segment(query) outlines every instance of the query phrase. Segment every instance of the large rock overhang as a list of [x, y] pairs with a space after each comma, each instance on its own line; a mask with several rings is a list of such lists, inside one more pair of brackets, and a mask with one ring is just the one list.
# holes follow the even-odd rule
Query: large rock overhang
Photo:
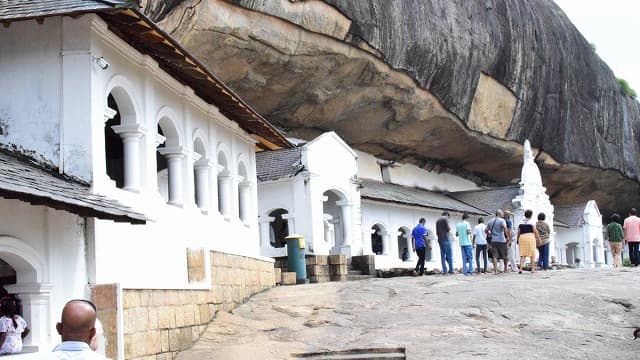
[[[294, 137], [310, 139], [330, 129], [337, 132], [352, 146], [381, 158], [414, 164], [433, 171], [453, 171], [484, 185], [505, 185], [517, 182], [521, 165], [523, 140], [531, 139], [547, 190], [556, 205], [596, 199], [603, 212], [627, 209], [640, 201], [637, 173], [638, 154], [637, 137], [640, 112], [637, 101], [620, 96], [614, 76], [559, 9], [552, 2], [536, 1], [525, 4], [510, 1], [472, 2], [469, 6], [435, 0], [422, 2], [423, 9], [399, 9], [396, 2], [372, 1], [367, 10], [350, 1], [274, 2], [201, 0], [181, 2], [159, 23], [270, 121]], [[411, 37], [417, 25], [430, 30]], [[427, 10], [439, 16], [420, 18]]]

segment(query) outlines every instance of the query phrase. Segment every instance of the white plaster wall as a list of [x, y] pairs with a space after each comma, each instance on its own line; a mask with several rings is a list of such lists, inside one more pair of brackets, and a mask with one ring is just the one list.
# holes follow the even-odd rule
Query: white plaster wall
[[[311, 203], [317, 205], [312, 211], [313, 241], [314, 251], [318, 254], [328, 254], [331, 250], [331, 246], [324, 241], [324, 233], [322, 197], [327, 190], [332, 190], [349, 203], [348, 221], [350, 225], [347, 226], [349, 234], [344, 234], [341, 229], [336, 229], [335, 233], [341, 235], [336, 237], [336, 244], [344, 244], [345, 240], [351, 242], [351, 254], [355, 254], [352, 247], [359, 242], [360, 197], [355, 181], [358, 172], [357, 161], [357, 155], [335, 132], [329, 132], [321, 135], [306, 145], [303, 154], [303, 160], [312, 176], [316, 175], [311, 182]], [[337, 207], [336, 212], [344, 222], [341, 208]], [[330, 208], [336, 204], [326, 204]]]
[[30, 21], [14, 22], [8, 27], [0, 27], [0, 83], [2, 87], [0, 99], [0, 141], [3, 147], [14, 147], [27, 153], [32, 153], [35, 158], [56, 166], [60, 165], [58, 148], [60, 144], [59, 131], [61, 84], [61, 32], [62, 22], [60, 18], [48, 18], [39, 26], [35, 20]]
[[[566, 245], [573, 243], [582, 244], [583, 239], [584, 235], [581, 227], [566, 228], [562, 227], [557, 227], [555, 231], [556, 231], [556, 260], [560, 263], [567, 264], [566, 249]], [[580, 258], [583, 259], [585, 254], [580, 254]]]
[[[49, 304], [43, 316], [38, 319], [27, 319], [33, 332], [42, 331], [41, 325], [46, 327], [44, 342], [38, 344], [43, 349], [51, 349], [51, 345], [60, 341], [54, 327], [59, 318], [62, 307], [70, 298], [90, 298], [88, 262], [93, 261], [87, 251], [84, 233], [85, 227], [83, 219], [73, 214], [39, 206], [35, 206], [16, 200], [0, 199], [0, 231], [0, 236], [8, 236], [16, 239], [23, 244], [22, 250], [9, 255], [5, 253], [0, 255], [5, 261], [12, 262], [8, 257], [15, 256], [28, 259], [36, 259], [36, 267], [41, 266], [38, 276], [38, 283], [51, 285]], [[21, 271], [18, 269], [18, 285], [31, 285], [33, 280], [21, 278]], [[27, 346], [32, 344], [33, 334], [25, 339]], [[1, 248], [7, 244], [0, 244]]]
[[[416, 187], [436, 191], [460, 191], [478, 189], [479, 187], [473, 182], [452, 174], [431, 172], [420, 168], [414, 165], [397, 163], [390, 170], [391, 182], [395, 184], [411, 187]], [[363, 178], [382, 181], [380, 166], [377, 162], [379, 159], [371, 155], [358, 151], [358, 177]]]
[[[289, 223], [294, 222], [294, 231], [302, 235], [307, 239], [311, 239], [311, 229], [307, 226], [301, 226], [299, 219], [308, 218], [309, 207], [303, 207], [294, 212], [294, 197], [300, 196], [304, 198], [304, 195], [293, 191], [294, 183], [294, 179], [287, 178], [271, 182], [266, 182], [258, 183], [258, 190], [259, 198], [258, 205], [261, 227], [264, 227], [261, 232], [261, 255], [269, 257], [275, 257], [286, 256], [286, 246], [282, 248], [275, 248], [270, 245], [269, 224], [266, 219], [273, 210], [280, 209], [286, 209], [289, 215], [293, 215], [295, 219], [288, 219]], [[289, 224], [290, 230], [293, 225]]]
[[[402, 227], [406, 227], [411, 231], [417, 224], [420, 218], [424, 217], [426, 221], [426, 226], [430, 234], [432, 249], [431, 261], [427, 261], [425, 266], [429, 269], [437, 268], [441, 270], [440, 252], [435, 231], [435, 223], [441, 217], [442, 210], [429, 209], [384, 203], [368, 200], [362, 200], [362, 242], [370, 241], [372, 227], [377, 224], [381, 225], [390, 235], [389, 241], [390, 245], [389, 255], [376, 255], [376, 268], [380, 269], [398, 267], [413, 268], [417, 259], [416, 254], [411, 254], [411, 262], [402, 262], [398, 255], [397, 240], [398, 230]], [[461, 267], [461, 252], [457, 239], [452, 244], [454, 267]], [[453, 233], [455, 233], [455, 224], [461, 221], [462, 214], [452, 213], [449, 221]], [[477, 216], [470, 216], [470, 224], [477, 223]]]

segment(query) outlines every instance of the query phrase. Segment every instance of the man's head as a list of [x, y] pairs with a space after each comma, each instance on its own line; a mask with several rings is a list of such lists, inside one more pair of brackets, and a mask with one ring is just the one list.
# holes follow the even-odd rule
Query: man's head
[[448, 212], [446, 211], [445, 210], [442, 214], [442, 217], [444, 217], [448, 218], [450, 216]]
[[94, 336], [96, 331], [95, 326], [97, 309], [93, 303], [87, 300], [82, 300], [78, 299], [67, 302], [62, 311], [61, 322], [57, 323], [56, 328], [63, 341], [80, 341], [89, 344]]
[[424, 225], [426, 222], [425, 218], [420, 218], [419, 223]]
[[479, 218], [478, 219], [478, 224], [480, 224], [484, 223], [484, 219], [481, 217]]
[[465, 213], [462, 215], [462, 220], [465, 220], [469, 218], [469, 215]]
[[510, 217], [511, 216], [511, 212], [508, 210], [504, 210], [503, 212], [503, 216], [506, 218]]
[[634, 216], [637, 215], [637, 211], [636, 208], [631, 208], [629, 212], [631, 216], [632, 215]]
[[495, 216], [498, 217], [503, 217], [503, 211], [501, 209], [497, 209], [495, 212]]

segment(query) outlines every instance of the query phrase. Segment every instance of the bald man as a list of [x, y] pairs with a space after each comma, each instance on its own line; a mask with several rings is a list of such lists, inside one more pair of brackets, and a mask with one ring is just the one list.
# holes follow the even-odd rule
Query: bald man
[[55, 348], [52, 353], [53, 355], [52, 359], [71, 359], [104, 360], [107, 358], [93, 351], [90, 345], [96, 333], [95, 322], [96, 324], [96, 307], [92, 302], [85, 300], [70, 300], [64, 307], [62, 312], [61, 321], [57, 323], [56, 328], [62, 339], [62, 343]]

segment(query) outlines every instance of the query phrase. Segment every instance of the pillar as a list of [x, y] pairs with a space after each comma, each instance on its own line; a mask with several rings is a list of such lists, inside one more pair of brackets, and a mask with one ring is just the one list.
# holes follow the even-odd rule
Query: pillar
[[352, 203], [348, 201], [337, 201], [336, 203], [341, 209], [341, 215], [343, 227], [343, 246], [351, 246], [352, 242]]
[[206, 159], [201, 159], [194, 164], [195, 181], [195, 185], [196, 203], [199, 208], [203, 210], [208, 210], [210, 206], [210, 198], [211, 198], [209, 185], [210, 183], [209, 175], [211, 167], [210, 162]]
[[23, 311], [23, 316], [31, 330], [30, 334], [24, 340], [24, 348], [38, 350], [49, 351], [48, 347], [52, 343], [49, 311], [50, 305], [50, 293], [53, 286], [49, 284], [35, 283], [6, 285], [5, 289], [11, 293], [16, 294], [22, 303]]
[[222, 170], [218, 175], [218, 182], [219, 190], [218, 194], [220, 207], [220, 211], [225, 219], [229, 219], [230, 214], [229, 213], [231, 205], [231, 186], [232, 178], [227, 170]]
[[260, 243], [261, 249], [267, 249], [271, 248], [270, 239], [270, 223], [276, 219], [274, 217], [264, 216], [260, 216], [259, 221]]
[[249, 181], [246, 180], [239, 182], [238, 187], [239, 194], [238, 197], [238, 214], [240, 219], [243, 223], [247, 223], [249, 219], [250, 209], [250, 203], [249, 198], [250, 200], [251, 182]]
[[376, 230], [370, 228], [368, 229], [364, 229], [363, 232], [363, 255], [374, 255], [373, 251], [372, 250], [372, 242], [371, 235], [376, 232], [374, 231]]
[[383, 248], [382, 255], [389, 255], [390, 251], [389, 252], [390, 243], [389, 238], [390, 240], [390, 235], [388, 232], [384, 231], [380, 233], [380, 234], [382, 238], [382, 244]]
[[165, 147], [158, 150], [167, 160], [168, 176], [168, 204], [178, 206], [182, 206], [183, 202], [182, 169], [182, 161], [185, 155], [181, 147], [170, 147], [172, 148]]
[[123, 143], [124, 163], [124, 184], [123, 189], [128, 191], [139, 192], [140, 188], [141, 178], [140, 173], [141, 169], [140, 156], [140, 140], [144, 134], [144, 128], [138, 124], [132, 124], [128, 125], [120, 125], [112, 126], [113, 131], [121, 137]]

